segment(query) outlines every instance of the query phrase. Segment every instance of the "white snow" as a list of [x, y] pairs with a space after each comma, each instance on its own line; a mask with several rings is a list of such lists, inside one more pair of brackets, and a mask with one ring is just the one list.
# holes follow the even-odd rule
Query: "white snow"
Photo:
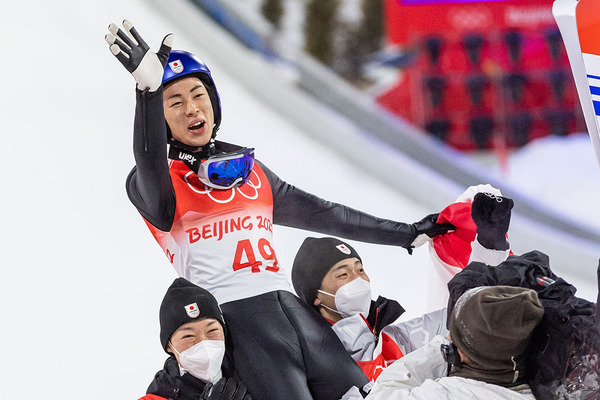
[[[109, 24], [129, 17], [153, 49], [157, 47], [164, 34], [174, 31], [176, 46], [202, 55], [202, 43], [192, 43], [179, 27], [171, 25], [144, 0], [83, 2], [72, 0], [9, 2], [0, 14], [0, 27], [2, 135], [5, 149], [0, 165], [2, 172], [3, 265], [0, 274], [0, 342], [4, 344], [0, 377], [3, 399], [135, 399], [143, 395], [155, 372], [161, 368], [166, 355], [160, 348], [158, 336], [158, 307], [167, 288], [176, 275], [125, 194], [124, 181], [134, 162], [131, 147], [134, 104], [134, 80], [110, 53], [104, 39]], [[412, 222], [433, 211], [416, 204], [365, 174], [353, 160], [346, 160], [312, 140], [221, 71], [220, 66], [204, 58], [213, 71], [223, 102], [224, 120], [220, 134], [221, 139], [256, 147], [256, 155], [284, 179], [316, 194], [383, 217]], [[373, 282], [373, 292], [400, 300], [412, 317], [425, 311], [427, 250], [421, 248], [409, 257], [403, 249], [355, 243]], [[551, 151], [552, 164], [562, 173], [541, 186], [559, 209], [576, 209], [575, 214], [599, 215], [592, 202], [579, 204], [578, 192], [591, 199], [599, 198], [598, 165], [579, 166], [576, 162], [593, 156], [586, 140], [568, 141], [560, 149]], [[296, 251], [308, 233], [276, 226], [275, 245], [281, 265], [289, 269]], [[514, 156], [513, 175], [526, 178], [519, 165], [526, 165], [529, 174], [545, 177], [549, 169], [541, 164], [548, 154], [531, 150]], [[590, 283], [587, 293], [595, 293], [595, 283]]]
[[[597, 207], [600, 184], [600, 171], [589, 136], [585, 133], [561, 137], [551, 136], [536, 140], [511, 156], [505, 181], [519, 190], [535, 197], [539, 202], [565, 216], [586, 225], [598, 228], [600, 224], [600, 212]], [[501, 176], [500, 171], [495, 172]]]

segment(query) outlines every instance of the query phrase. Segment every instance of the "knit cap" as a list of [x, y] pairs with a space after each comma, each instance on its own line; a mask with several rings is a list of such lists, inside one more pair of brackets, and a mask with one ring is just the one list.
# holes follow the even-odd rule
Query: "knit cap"
[[169, 340], [175, 331], [181, 326], [186, 323], [197, 321], [207, 318], [213, 318], [220, 322], [225, 332], [225, 323], [222, 312], [216, 299], [206, 290], [181, 277], [176, 279], [168, 289], [161, 304], [159, 313], [160, 327], [160, 339], [162, 347], [166, 351]]
[[304, 240], [294, 260], [291, 275], [293, 286], [298, 296], [308, 304], [312, 305], [323, 280], [325, 276], [331, 268], [335, 264], [342, 260], [355, 257], [361, 260], [359, 255], [349, 244], [339, 239], [331, 237], [316, 238], [309, 237]]
[[483, 370], [505, 374], [510, 382], [522, 377], [524, 373], [528, 346], [534, 329], [540, 322], [544, 314], [544, 310], [534, 290], [509, 286], [491, 286], [474, 288], [466, 292], [459, 298], [451, 315], [449, 325], [452, 340], [456, 345], [473, 364]]

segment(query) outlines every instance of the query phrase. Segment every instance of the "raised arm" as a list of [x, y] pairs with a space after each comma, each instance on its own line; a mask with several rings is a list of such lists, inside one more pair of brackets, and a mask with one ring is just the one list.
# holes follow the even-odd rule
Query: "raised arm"
[[169, 34], [165, 36], [157, 53], [153, 53], [130, 22], [125, 19], [122, 30], [114, 24], [109, 25], [109, 33], [105, 37], [111, 52], [133, 76], [136, 82], [136, 104], [133, 147], [136, 165], [127, 178], [126, 188], [129, 198], [145, 219], [157, 228], [164, 231], [170, 230], [173, 221], [176, 200], [167, 164], [167, 134], [162, 101], [162, 78], [173, 40], [173, 35]]

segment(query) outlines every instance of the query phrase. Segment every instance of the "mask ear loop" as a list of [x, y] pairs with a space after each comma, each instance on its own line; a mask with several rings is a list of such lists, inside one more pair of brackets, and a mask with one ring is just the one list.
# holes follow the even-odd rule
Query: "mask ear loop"
[[[181, 374], [183, 375], [183, 374], [188, 371], [178, 362], [177, 363]], [[177, 351], [177, 350], [174, 346], [170, 340], [169, 339], [168, 343], [175, 352], [181, 357], [181, 353]]]
[[176, 349], [170, 340], [169, 339], [168, 343], [175, 352], [180, 356], [181, 356], [181, 353], [176, 350]]
[[337, 297], [333, 294], [331, 294], [327, 292], [320, 290], [318, 290], [318, 292], [328, 295], [334, 298]]
[[[326, 309], [342, 316], [343, 318], [343, 314], [337, 310], [335, 310], [329, 307], [322, 303], [318, 306], [320, 306]], [[325, 294], [334, 298], [334, 300], [336, 296], [327, 292], [320, 290], [317, 291], [324, 294]]]

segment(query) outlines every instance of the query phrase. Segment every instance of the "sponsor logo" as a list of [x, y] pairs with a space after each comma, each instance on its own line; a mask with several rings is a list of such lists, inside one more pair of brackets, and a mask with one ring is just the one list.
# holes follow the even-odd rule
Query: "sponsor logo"
[[190, 162], [192, 164], [197, 160], [193, 155], [181, 152], [180, 152], [178, 156], [180, 160], [182, 160]]
[[336, 246], [337, 249], [344, 254], [348, 255], [351, 254], [351, 250], [345, 245], [343, 244], [341, 244]]
[[168, 64], [171, 70], [175, 73], [181, 73], [183, 70], [183, 65], [180, 60], [176, 60], [174, 61], [173, 61]]
[[193, 304], [186, 305], [185, 308], [187, 315], [191, 318], [197, 318], [199, 315], [199, 311], [198, 307], [196, 303], [191, 303]]

